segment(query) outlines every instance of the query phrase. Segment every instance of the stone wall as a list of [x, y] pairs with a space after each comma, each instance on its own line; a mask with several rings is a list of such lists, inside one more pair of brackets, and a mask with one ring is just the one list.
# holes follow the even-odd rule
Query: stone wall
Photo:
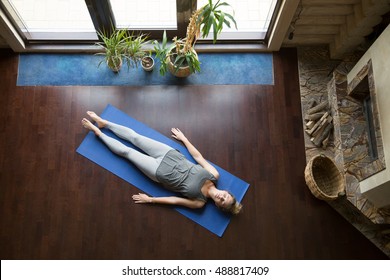
[[347, 76], [349, 83], [357, 76], [359, 71], [364, 68], [368, 61], [372, 61], [373, 72], [379, 115], [379, 121], [381, 124], [381, 130], [383, 141], [384, 156], [387, 163], [388, 167], [382, 171], [360, 182], [360, 189], [363, 195], [369, 199], [374, 204], [378, 207], [382, 208], [381, 211], [388, 211], [390, 208], [390, 126], [390, 90], [390, 81], [389, 77], [390, 73], [390, 49], [389, 45], [390, 39], [390, 24], [376, 41], [372, 45], [365, 53], [361, 59], [357, 62], [355, 67], [349, 72]]

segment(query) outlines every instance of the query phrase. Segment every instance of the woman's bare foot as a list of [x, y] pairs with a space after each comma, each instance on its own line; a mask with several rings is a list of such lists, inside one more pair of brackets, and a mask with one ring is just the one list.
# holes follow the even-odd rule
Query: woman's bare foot
[[91, 119], [95, 121], [96, 122], [98, 127], [101, 128], [105, 127], [107, 123], [107, 121], [103, 119], [94, 112], [92, 111], [87, 111], [87, 113]]
[[99, 128], [92, 124], [88, 119], [84, 118], [83, 117], [82, 121], [81, 121], [83, 126], [87, 129], [94, 132], [96, 136], [100, 136], [102, 132], [101, 132]]

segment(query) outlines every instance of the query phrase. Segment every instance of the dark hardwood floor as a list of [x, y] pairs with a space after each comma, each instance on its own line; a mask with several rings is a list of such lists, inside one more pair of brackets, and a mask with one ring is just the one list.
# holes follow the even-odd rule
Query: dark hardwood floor
[[[314, 198], [305, 185], [304, 174], [305, 161], [296, 53], [295, 49], [284, 49], [274, 55], [275, 85], [217, 86], [84, 87], [80, 86], [48, 87], [16, 87], [18, 56], [7, 50], [0, 51], [0, 228], [0, 259], [387, 259], [385, 255], [327, 204]], [[170, 127], [179, 127], [208, 159], [251, 184], [243, 202], [245, 211], [233, 219], [221, 239], [168, 207], [144, 205], [135, 205], [131, 200], [131, 194], [138, 192], [136, 188], [74, 152], [87, 133], [79, 123], [87, 110], [102, 112], [108, 102], [160, 132], [170, 136]]]

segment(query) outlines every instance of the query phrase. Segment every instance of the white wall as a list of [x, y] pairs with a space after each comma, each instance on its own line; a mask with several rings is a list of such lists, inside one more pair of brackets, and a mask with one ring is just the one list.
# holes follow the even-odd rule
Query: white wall
[[377, 207], [384, 207], [390, 205], [390, 24], [386, 29], [354, 67], [347, 76], [348, 84], [371, 58], [372, 62], [375, 87], [377, 95], [378, 108], [385, 156], [386, 169], [360, 182], [360, 187], [361, 193]]

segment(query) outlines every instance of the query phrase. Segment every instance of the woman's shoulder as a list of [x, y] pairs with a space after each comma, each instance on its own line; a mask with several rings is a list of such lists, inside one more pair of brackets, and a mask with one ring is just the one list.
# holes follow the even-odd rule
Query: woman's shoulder
[[194, 204], [194, 208], [202, 208], [206, 203], [206, 201], [205, 200], [197, 199], [192, 200], [195, 202], [193, 202]]

